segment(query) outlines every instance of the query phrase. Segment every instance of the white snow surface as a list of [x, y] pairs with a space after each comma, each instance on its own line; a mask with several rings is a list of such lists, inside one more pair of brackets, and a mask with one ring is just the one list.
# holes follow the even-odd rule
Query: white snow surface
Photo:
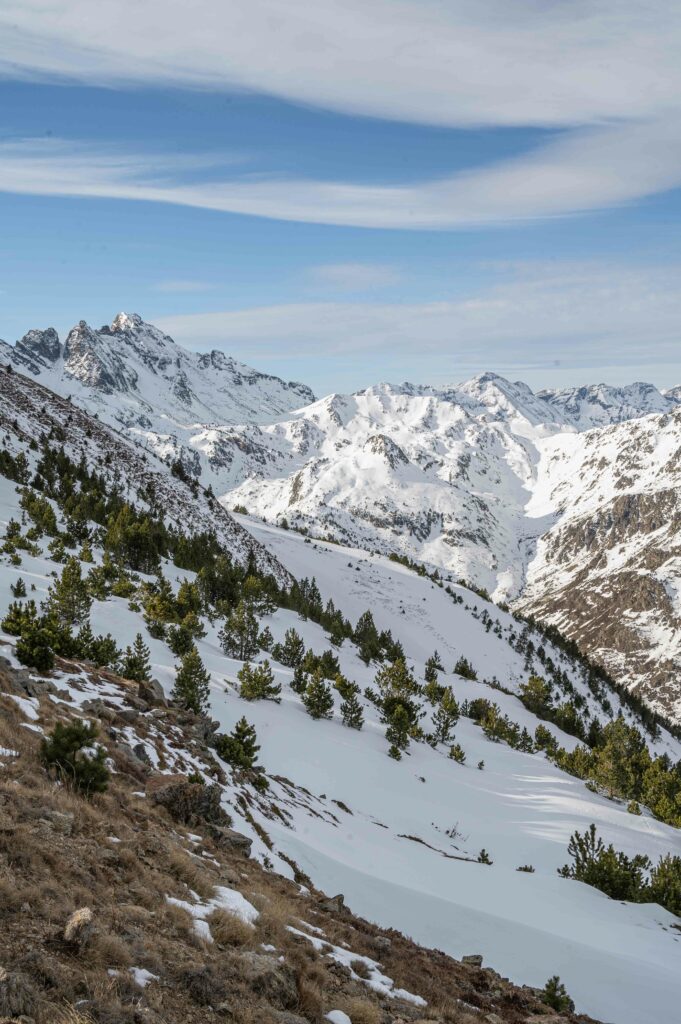
[[[261, 760], [272, 782], [267, 796], [253, 795], [251, 811], [275, 844], [271, 852], [238, 810], [235, 781], [225, 787], [225, 804], [239, 830], [253, 839], [253, 855], [291, 878], [293, 870], [279, 853], [291, 858], [327, 893], [343, 892], [349, 905], [360, 914], [458, 957], [480, 951], [489, 965], [518, 982], [539, 985], [558, 972], [581, 1011], [617, 1024], [653, 1024], [674, 1019], [678, 1011], [678, 968], [681, 940], [677, 919], [656, 905], [624, 905], [585, 885], [559, 877], [555, 870], [566, 862], [569, 836], [594, 822], [603, 838], [628, 854], [647, 853], [655, 862], [662, 853], [680, 853], [679, 831], [587, 790], [582, 782], [559, 771], [540, 754], [527, 755], [487, 740], [472, 720], [461, 718], [455, 736], [467, 754], [465, 766], [450, 761], [445, 750], [416, 742], [400, 763], [387, 758], [384, 730], [373, 707], [362, 699], [366, 721], [361, 733], [342, 726], [337, 706], [332, 721], [312, 721], [290, 687], [291, 671], [273, 664], [283, 688], [281, 704], [243, 702], [234, 681], [241, 664], [221, 653], [215, 623], [197, 646], [212, 676], [211, 713], [228, 733], [243, 714], [256, 726]], [[446, 667], [442, 679], [451, 684], [459, 700], [481, 695], [496, 701], [511, 718], [533, 731], [538, 722], [514, 696], [490, 688], [483, 680], [495, 678], [513, 692], [528, 675], [523, 658], [506, 642], [510, 630], [520, 628], [512, 617], [460, 587], [463, 604], [454, 603], [441, 587], [382, 556], [323, 542], [309, 542], [297, 534], [240, 517], [259, 542], [297, 578], [316, 576], [324, 600], [330, 597], [353, 622], [370, 607], [379, 629], [389, 628], [402, 642], [409, 662], [421, 678], [426, 658], [437, 648]], [[12, 601], [10, 586], [21, 575], [37, 601], [44, 599], [53, 572], [61, 570], [43, 554], [24, 557], [20, 568], [0, 563], [0, 609]], [[94, 633], [111, 632], [122, 647], [144, 628], [141, 616], [120, 598], [93, 604], [91, 619]], [[55, 682], [72, 708], [95, 696], [115, 704], [123, 699], [114, 684], [103, 686], [77, 668], [55, 674]], [[210, 942], [208, 915], [222, 905], [252, 922], [256, 910], [238, 891], [222, 889], [209, 901], [179, 901], [193, 916], [198, 933]], [[330, 643], [318, 625], [281, 610], [265, 620], [278, 641], [292, 624], [318, 654]], [[153, 672], [169, 693], [173, 685], [176, 660], [163, 642], [148, 637]], [[365, 667], [348, 641], [338, 652], [343, 673], [363, 687], [372, 684], [375, 666]], [[587, 690], [580, 669], [548, 644], [547, 649], [583, 695], [591, 713], [606, 717]], [[15, 486], [0, 478], [0, 524], [19, 514]], [[200, 770], [202, 765], [182, 748], [167, 754], [168, 772]], [[477, 668], [480, 683], [455, 677], [450, 669], [461, 654]], [[679, 744], [665, 732], [653, 749], [680, 758]], [[32, 722], [39, 717], [38, 701], [17, 699]], [[479, 615], [485, 607], [502, 634], [487, 630]], [[16, 665], [9, 636], [1, 636], [3, 655]], [[192, 574], [164, 566], [174, 585]], [[476, 862], [481, 848], [488, 850], [492, 866]], [[576, 741], [550, 726], [565, 747]], [[282, 817], [267, 813], [269, 800], [276, 802]], [[516, 871], [525, 863], [535, 866], [533, 875]]]

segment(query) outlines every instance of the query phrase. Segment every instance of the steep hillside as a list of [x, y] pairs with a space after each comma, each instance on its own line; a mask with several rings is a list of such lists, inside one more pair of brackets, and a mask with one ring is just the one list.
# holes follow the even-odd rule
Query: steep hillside
[[652, 704], [681, 720], [681, 689], [678, 682], [681, 669], [681, 407], [670, 412], [568, 437], [563, 435], [538, 442], [540, 454], [536, 486], [526, 512], [540, 522], [553, 515], [554, 523], [538, 541], [535, 555], [529, 563], [519, 606], [546, 621], [553, 622]]
[[[3, 621], [1, 637], [11, 667], [59, 646], [53, 668], [27, 670], [15, 700], [37, 729], [48, 729], [62, 706], [95, 718], [117, 739], [111, 767], [128, 772], [195, 775], [220, 781], [220, 803], [262, 867], [329, 894], [342, 892], [353, 912], [457, 958], [473, 953], [517, 983], [540, 986], [559, 973], [580, 1011], [617, 1024], [655, 1024], [674, 1015], [677, 1003], [678, 917], [658, 904], [651, 889], [613, 900], [592, 886], [556, 873], [567, 861], [570, 836], [591, 826], [626, 859], [645, 854], [652, 864], [678, 849], [681, 797], [673, 767], [681, 753], [680, 741], [590, 667], [545, 636], [461, 586], [365, 551], [323, 543], [239, 517], [270, 561], [237, 570], [214, 548], [197, 551], [194, 570], [158, 553], [153, 567], [110, 524], [86, 521], [86, 539], [73, 537], [73, 511], [91, 478], [82, 473], [73, 486], [49, 485], [51, 463], [59, 457], [59, 435], [32, 447], [25, 426], [4, 423], [10, 435], [2, 465], [16, 474], [18, 450], [24, 453], [35, 490], [0, 476], [0, 521], [5, 532], [0, 577], [0, 609], [14, 601], [46, 603], [43, 621], [17, 609]], [[432, 970], [422, 958], [417, 971], [401, 975], [381, 953], [381, 983], [372, 966], [354, 967], [352, 956], [370, 951], [318, 920], [321, 956], [350, 965], [352, 982], [364, 974], [389, 990], [399, 987], [430, 1002], [417, 983]], [[175, 689], [186, 674], [193, 645], [208, 674], [209, 720], [197, 716], [195, 735], [211, 748], [209, 762], [164, 715], [163, 702], [172, 694], [180, 711], [188, 691]], [[433, 1006], [385, 1009], [382, 1023], [416, 1017], [445, 1022], [476, 1008], [520, 1024], [538, 1007], [505, 1003], [502, 994], [467, 997], [450, 1018]], [[234, 746], [222, 740], [244, 716], [255, 727], [264, 774], [238, 765]], [[610, 750], [631, 725], [641, 774], [610, 777]], [[209, 915], [211, 895], [190, 882], [192, 893], [168, 893], [197, 919]], [[139, 699], [161, 707], [125, 706], [116, 677], [140, 674]], [[269, 661], [274, 690], [257, 700], [252, 673]], [[149, 650], [149, 668], [131, 647], [137, 633]], [[532, 673], [548, 681], [531, 700], [526, 685]], [[237, 632], [250, 611], [257, 619], [257, 634]], [[295, 630], [303, 647], [292, 662], [290, 630]], [[347, 723], [351, 695], [362, 722]], [[93, 670], [92, 660], [104, 658], [114, 671]], [[134, 954], [132, 966], [160, 972]], [[319, 1011], [302, 1012], [302, 1019], [317, 1022]], [[144, 861], [153, 870], [156, 856], [151, 848]], [[283, 566], [277, 581], [266, 566]], [[239, 656], [237, 638], [249, 640]]]
[[144, 449], [123, 434], [111, 428], [36, 382], [20, 374], [0, 368], [0, 429], [3, 433], [0, 459], [3, 453], [27, 455], [25, 482], [29, 482], [38, 439], [48, 438], [77, 464], [81, 462], [101, 475], [108, 488], [119, 491], [123, 500], [162, 518], [172, 527], [186, 529], [191, 522], [191, 532], [213, 532], [237, 562], [245, 563], [251, 553], [263, 571], [270, 572], [283, 581], [287, 573], [217, 501], [180, 470], [179, 475], [152, 452]]

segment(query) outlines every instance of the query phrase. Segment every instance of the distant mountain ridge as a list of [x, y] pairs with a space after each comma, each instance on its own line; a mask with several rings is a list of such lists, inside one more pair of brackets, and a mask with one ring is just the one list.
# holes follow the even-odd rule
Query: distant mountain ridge
[[135, 314], [119, 313], [110, 325], [95, 329], [82, 320], [67, 334], [63, 347], [54, 328], [30, 331], [13, 346], [3, 345], [0, 354], [22, 372], [39, 377], [42, 383], [59, 393], [70, 392], [92, 412], [108, 411], [107, 417], [132, 427], [168, 429], [186, 422], [254, 422], [287, 412], [314, 401], [314, 393], [304, 385], [259, 372], [216, 350], [206, 353], [188, 352], [167, 335]]
[[681, 717], [681, 387], [663, 391], [643, 382], [615, 388], [604, 384], [536, 392], [489, 371], [457, 385], [378, 384], [350, 395], [332, 394], [316, 400], [309, 388], [252, 370], [222, 353], [192, 354], [136, 315], [122, 313], [98, 331], [81, 322], [70, 331], [62, 347], [55, 330], [31, 331], [14, 346], [2, 346], [0, 358], [119, 429], [167, 461], [180, 460], [189, 474], [210, 486], [226, 508], [245, 507], [254, 515], [372, 551], [405, 555], [469, 581], [494, 596], [556, 625], [660, 711]]

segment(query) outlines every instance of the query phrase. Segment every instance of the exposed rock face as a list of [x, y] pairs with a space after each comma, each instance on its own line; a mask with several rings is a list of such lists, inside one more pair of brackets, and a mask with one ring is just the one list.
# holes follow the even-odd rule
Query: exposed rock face
[[62, 351], [58, 335], [54, 328], [48, 328], [44, 330], [31, 330], [16, 343], [15, 350], [17, 361], [21, 363], [25, 369], [36, 375], [40, 374], [42, 370], [52, 368], [59, 359]]

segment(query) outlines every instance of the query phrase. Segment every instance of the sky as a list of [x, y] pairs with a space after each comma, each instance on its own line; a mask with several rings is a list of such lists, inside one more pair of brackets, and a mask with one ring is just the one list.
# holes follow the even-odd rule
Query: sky
[[649, 380], [661, 387], [681, 384], [681, 5], [665, 0], [316, 0], [97, 0], [0, 0], [0, 337], [11, 342], [33, 327], [55, 326], [63, 336], [80, 318], [101, 326], [122, 310], [139, 313], [191, 349], [219, 348], [256, 367], [310, 384], [318, 394], [359, 388], [382, 380], [447, 384], [489, 369], [537, 388]]

